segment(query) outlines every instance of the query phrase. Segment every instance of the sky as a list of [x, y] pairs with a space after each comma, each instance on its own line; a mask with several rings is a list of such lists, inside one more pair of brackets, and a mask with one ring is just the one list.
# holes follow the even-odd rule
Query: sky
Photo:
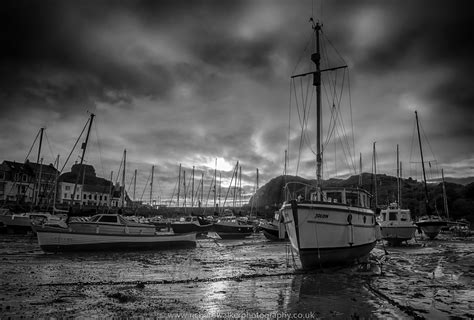
[[[288, 153], [287, 173], [315, 179], [315, 111], [309, 111], [303, 101], [314, 101], [313, 93], [303, 94], [297, 86], [306, 87], [312, 76], [290, 80], [291, 75], [315, 70], [310, 58], [314, 45], [311, 17], [323, 26], [324, 52], [330, 56], [327, 67], [347, 65], [345, 69], [327, 73], [326, 80], [345, 80], [333, 90], [329, 85], [321, 90], [337, 100], [323, 96], [323, 140], [332, 131], [333, 142], [323, 144], [324, 152], [323, 178], [344, 177], [358, 172], [361, 153], [363, 172], [371, 172], [374, 141], [377, 155], [377, 173], [396, 175], [396, 146], [399, 145], [403, 176], [419, 177], [421, 171], [415, 128], [415, 109], [419, 114], [425, 158], [430, 175], [437, 176], [441, 167], [447, 177], [471, 177], [474, 172], [474, 81], [472, 76], [474, 49], [472, 38], [473, 18], [469, 1], [380, 1], [376, 0], [294, 1], [287, 0], [211, 1], [179, 0], [167, 1], [41, 0], [6, 0], [0, 4], [0, 30], [2, 46], [0, 53], [0, 161], [37, 161], [39, 143], [33, 144], [40, 128], [46, 128], [41, 155], [44, 163], [52, 163], [60, 155], [60, 169], [73, 149], [64, 171], [80, 160], [81, 150], [73, 147], [91, 113], [95, 114], [84, 162], [94, 166], [98, 176], [120, 181], [119, 166], [127, 149], [126, 185], [131, 195], [134, 170], [138, 172], [135, 199], [149, 199], [151, 169], [154, 165], [153, 199], [170, 198], [176, 191], [179, 163], [184, 168], [188, 185], [194, 165], [196, 186], [204, 173], [205, 197], [216, 167], [223, 186], [227, 186], [236, 162], [242, 167], [242, 185], [246, 192], [253, 192], [258, 179], [260, 186], [285, 172], [285, 149]], [[331, 131], [330, 110], [336, 111], [338, 127]], [[301, 125], [306, 113], [305, 138], [301, 144]]]

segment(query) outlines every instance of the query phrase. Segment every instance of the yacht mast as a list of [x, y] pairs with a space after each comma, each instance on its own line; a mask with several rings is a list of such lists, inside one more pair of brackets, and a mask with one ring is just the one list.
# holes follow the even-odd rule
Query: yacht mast
[[315, 71], [308, 72], [291, 76], [292, 79], [297, 77], [301, 77], [312, 74], [313, 76], [313, 84], [316, 88], [316, 109], [317, 119], [316, 130], [317, 134], [316, 139], [316, 160], [317, 164], [316, 173], [317, 180], [318, 194], [320, 192], [321, 182], [321, 175], [323, 158], [322, 154], [321, 141], [322, 123], [321, 125], [322, 117], [321, 88], [321, 72], [332, 71], [339, 69], [346, 68], [347, 65], [323, 69], [321, 69], [321, 65], [320, 63], [321, 59], [320, 48], [320, 34], [322, 25], [320, 25], [318, 21], [315, 25], [313, 18], [310, 19], [313, 25], [312, 27], [315, 32], [316, 40], [316, 52], [311, 55], [311, 59], [315, 65]]
[[[93, 120], [95, 116], [95, 114], [91, 113], [89, 121], [89, 124], [87, 133], [85, 141], [82, 145], [81, 147], [82, 149], [82, 155], [80, 159], [80, 167], [82, 167], [89, 137]], [[71, 200], [71, 205], [74, 203], [77, 187], [79, 176], [79, 174], [76, 179], [76, 183], [75, 183]], [[82, 188], [84, 187], [83, 185]]]
[[449, 213], [447, 199], [445, 184], [444, 175], [444, 171], [445, 170], [441, 169], [442, 177], [442, 182], [443, 196], [443, 200], [445, 211], [446, 216], [449, 221]]
[[126, 149], [124, 149], [124, 157], [123, 164], [122, 181], [122, 189], [121, 196], [122, 200], [121, 207], [124, 208], [125, 202], [125, 179], [126, 161]]
[[400, 173], [399, 156], [399, 146], [397, 143], [397, 204], [400, 209], [401, 190], [400, 179]]
[[422, 167], [424, 183], [425, 202], [426, 214], [430, 215], [429, 201], [428, 194], [427, 183], [426, 178], [425, 167], [424, 163], [423, 152], [419, 127], [419, 123], [417, 111], [415, 111], [417, 130], [420, 151], [420, 152]]

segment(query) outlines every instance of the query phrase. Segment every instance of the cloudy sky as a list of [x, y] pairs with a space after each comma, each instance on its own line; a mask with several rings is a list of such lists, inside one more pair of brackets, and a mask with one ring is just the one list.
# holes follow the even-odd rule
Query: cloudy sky
[[[96, 114], [85, 161], [95, 166], [98, 176], [109, 177], [112, 170], [116, 181], [124, 148], [127, 152], [127, 186], [131, 182], [134, 169], [138, 171], [136, 198], [148, 198], [149, 188], [143, 192], [155, 164], [154, 196], [170, 197], [176, 184], [179, 164], [183, 165], [188, 179], [195, 165], [197, 181], [203, 171], [206, 179], [211, 179], [216, 162], [225, 182], [237, 160], [242, 167], [242, 185], [254, 188], [258, 167], [260, 185], [283, 173], [285, 149], [289, 148], [288, 173], [314, 178], [314, 111], [308, 111], [308, 132], [299, 154], [303, 95], [289, 79], [296, 72], [311, 71], [312, 35], [310, 16], [323, 24], [323, 38], [330, 41], [326, 53], [342, 57], [332, 61], [328, 67], [347, 63], [348, 69], [327, 76], [345, 80], [344, 90], [350, 93], [341, 103], [340, 113], [345, 125], [333, 131], [334, 143], [325, 144], [324, 178], [346, 175], [358, 170], [358, 156], [362, 153], [363, 171], [371, 172], [372, 143], [377, 142], [377, 172], [395, 175], [395, 150], [398, 143], [405, 176], [419, 174], [414, 137], [415, 109], [419, 112], [423, 137], [427, 138], [425, 156], [448, 176], [460, 177], [474, 175], [474, 136], [473, 19], [469, 1], [292, 1], [288, 0], [216, 1], [136, 1], [8, 0], [1, 3], [0, 100], [0, 160], [24, 161], [39, 129], [46, 127], [42, 156], [45, 163], [52, 163], [58, 154], [63, 165], [91, 112]], [[80, 150], [76, 148], [65, 171], [80, 158]], [[349, 154], [356, 157], [351, 166], [345, 166]], [[28, 158], [36, 162], [37, 144]], [[346, 140], [351, 150], [337, 150]], [[323, 111], [327, 120], [331, 110], [325, 105]], [[325, 121], [323, 135], [331, 126]], [[343, 127], [348, 139], [342, 139]], [[322, 98], [331, 105], [332, 99]]]

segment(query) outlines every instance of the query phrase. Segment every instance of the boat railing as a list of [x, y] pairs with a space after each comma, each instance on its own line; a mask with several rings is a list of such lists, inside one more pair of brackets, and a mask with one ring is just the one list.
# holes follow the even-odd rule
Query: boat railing
[[284, 185], [285, 201], [288, 202], [292, 200], [303, 203], [325, 203], [340, 204], [360, 207], [369, 208], [370, 204], [370, 195], [366, 190], [357, 188], [331, 187], [318, 187], [311, 184], [300, 182], [289, 182]]

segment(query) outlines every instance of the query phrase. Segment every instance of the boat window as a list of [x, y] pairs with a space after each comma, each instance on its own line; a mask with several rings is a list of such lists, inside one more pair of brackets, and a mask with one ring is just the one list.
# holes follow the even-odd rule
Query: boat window
[[342, 202], [342, 196], [341, 192], [327, 192], [327, 199], [329, 202], [340, 203]]
[[389, 212], [389, 221], [396, 221], [397, 219], [397, 212]]
[[117, 217], [115, 216], [105, 216], [105, 215], [101, 217], [99, 221], [102, 222], [117, 223]]
[[358, 196], [359, 194], [356, 192], [346, 192], [346, 202], [347, 204], [355, 206], [356, 205], [360, 205], [358, 199], [359, 201]]
[[98, 216], [94, 216], [89, 220], [92, 222], [97, 222], [100, 217], [101, 216], [96, 215]]

